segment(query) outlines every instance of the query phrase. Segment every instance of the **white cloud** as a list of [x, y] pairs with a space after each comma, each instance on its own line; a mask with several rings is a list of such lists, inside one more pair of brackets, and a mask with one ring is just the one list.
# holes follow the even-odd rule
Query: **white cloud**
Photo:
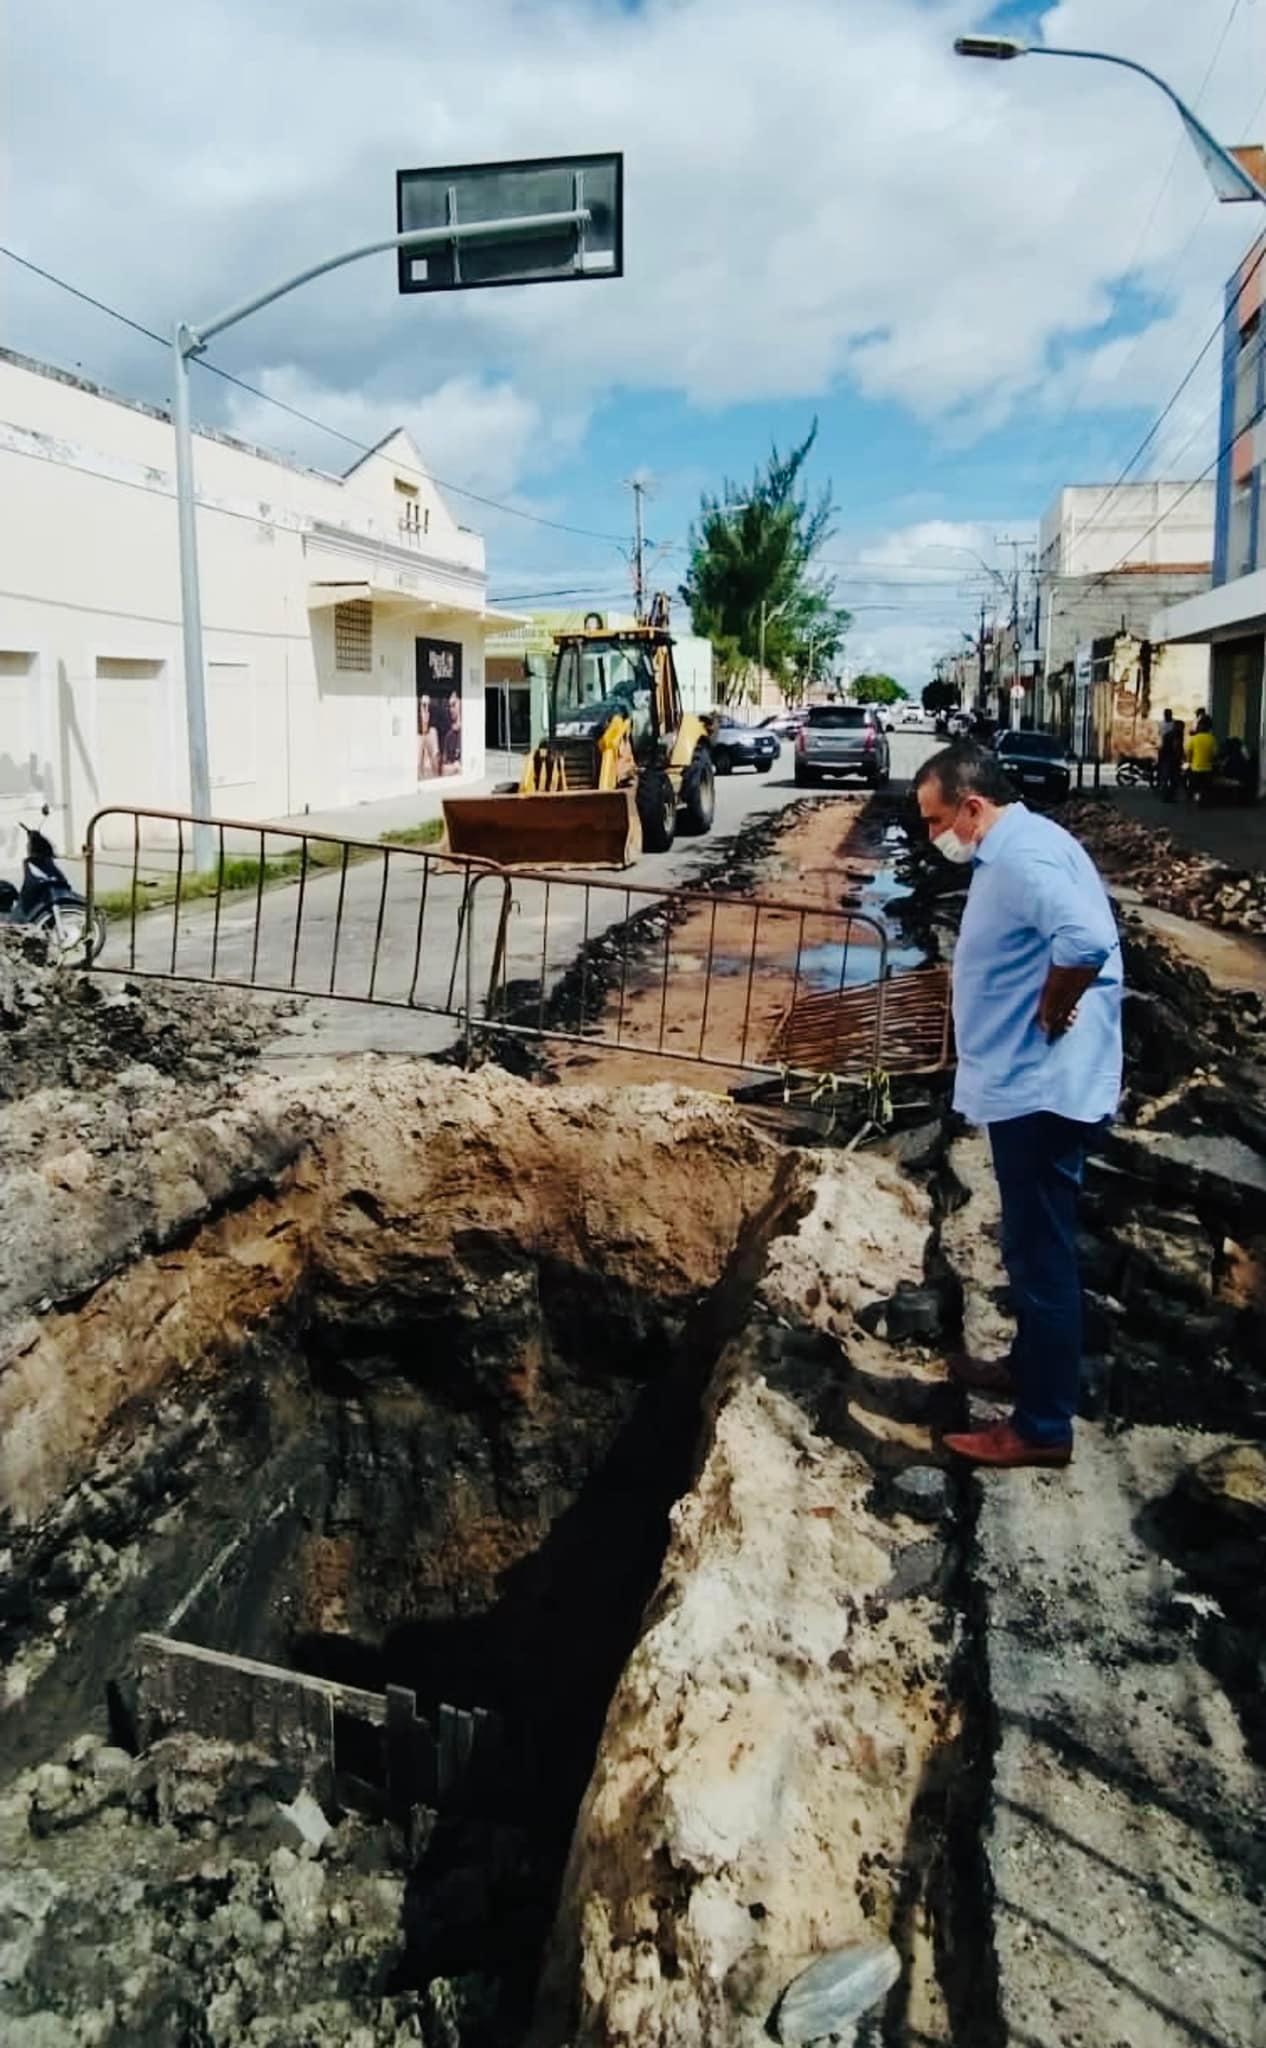
[[[819, 401], [845, 384], [912, 410], [951, 448], [1030, 410], [1049, 420], [1127, 405], [1159, 409], [1215, 322], [1224, 278], [1257, 225], [1246, 208], [1208, 209], [1203, 175], [1161, 95], [1111, 68], [1038, 59], [995, 68], [954, 59], [951, 38], [971, 21], [961, 0], [657, 0], [632, 8], [594, 0], [310, 0], [301, 8], [216, 0], [118, 0], [108, 9], [47, 0], [10, 11], [4, 130], [6, 239], [166, 332], [177, 313], [196, 319], [299, 265], [393, 227], [396, 166], [609, 147], [627, 152], [627, 277], [619, 283], [400, 301], [389, 256], [324, 279], [222, 338], [215, 358], [364, 442], [403, 422], [436, 472], [567, 520], [547, 496], [551, 469], [581, 446], [597, 409], [618, 398], [634, 432], [638, 393], [669, 390], [706, 409], [792, 397]], [[963, 547], [998, 562], [991, 525], [925, 521], [866, 541], [861, 558], [879, 572], [913, 560], [929, 587], [918, 615], [861, 611], [884, 600], [884, 578], [847, 577], [842, 595], [859, 605], [851, 655], [911, 676], [952, 633], [955, 596], [978, 573]], [[1176, 0], [1061, 0], [1042, 21], [1047, 40], [1140, 53], [1190, 96], [1199, 93], [1227, 8]], [[162, 390], [158, 351], [18, 273], [1, 270], [9, 341], [137, 389]], [[1238, 8], [1200, 110], [1232, 142], [1262, 131], [1266, 6]], [[1171, 462], [1193, 475], [1216, 446], [1216, 345], [1149, 450], [1143, 472]], [[237, 393], [220, 395], [238, 431], [334, 467], [339, 446]], [[1126, 273], [1152, 316], [1138, 342], [1103, 338], [1116, 280]], [[475, 513], [502, 559], [532, 560], [521, 524]], [[575, 558], [619, 578], [619, 562], [577, 542]], [[526, 566], [516, 588], [551, 580]]]
[[[841, 575], [840, 597], [854, 613], [846, 654], [853, 669], [876, 669], [893, 674], [907, 689], [918, 690], [929, 680], [935, 656], [958, 646], [961, 633], [974, 631], [981, 603], [991, 615], [1009, 616], [1015, 555], [1000, 543], [1002, 528], [988, 522], [930, 519], [856, 539], [846, 547], [847, 573]], [[1028, 559], [1037, 535], [1022, 522], [1008, 525], [1005, 532], [1020, 543], [1019, 566], [1027, 590]]]
[[[1042, 388], [1050, 343], [1103, 321], [1108, 280], [1134, 258], [1145, 214], [1181, 134], [1159, 94], [1107, 68], [1036, 61], [992, 69], [955, 60], [949, 45], [963, 8], [933, 0], [660, 0], [628, 12], [596, 0], [436, 0], [303, 9], [250, 9], [244, 0], [186, 0], [177, 27], [166, 0], [122, 0], [107, 11], [51, 0], [15, 14], [10, 69], [9, 231], [23, 247], [167, 325], [390, 221], [397, 164], [615, 144], [628, 152], [628, 276], [622, 283], [399, 304], [387, 257], [312, 287], [220, 347], [245, 365], [291, 363], [336, 389], [389, 371], [394, 391], [420, 393], [478, 366], [553, 405], [626, 384], [682, 389], [698, 405], [820, 393], [840, 375], [934, 417], [970, 405], [977, 428]], [[1063, 0], [1045, 19], [1047, 36], [1139, 50], [1194, 94], [1210, 52], [1209, 12], [1184, 0]], [[1212, 125], [1236, 134], [1261, 74], [1265, 9], [1241, 8], [1204, 105]], [[1143, 287], [1159, 284], [1203, 204], [1200, 168], [1181, 155], [1136, 266]], [[1214, 214], [1185, 258], [1179, 313], [1213, 296], [1248, 228]], [[1089, 368], [1098, 397], [1150, 400], [1172, 372], [1179, 333], [1133, 361], [1128, 395], [1112, 383], [1110, 354]]]
[[473, 491], [504, 497], [511, 493], [526, 468], [541, 472], [582, 440], [588, 417], [584, 408], [557, 411], [546, 419], [541, 404], [506, 382], [455, 375], [427, 394], [331, 388], [289, 365], [257, 373], [262, 399], [229, 389], [229, 429], [246, 439], [276, 447], [323, 467], [344, 470], [356, 459], [355, 450], [299, 420], [281, 418], [273, 399], [330, 427], [362, 446], [373, 445], [396, 426], [406, 427], [436, 477], [456, 477]]

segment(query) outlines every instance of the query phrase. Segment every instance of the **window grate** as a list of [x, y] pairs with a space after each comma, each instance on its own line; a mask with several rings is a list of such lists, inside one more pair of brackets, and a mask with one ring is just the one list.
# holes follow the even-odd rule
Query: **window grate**
[[367, 672], [372, 669], [372, 604], [371, 600], [357, 599], [335, 604], [334, 611], [335, 665], [337, 670]]

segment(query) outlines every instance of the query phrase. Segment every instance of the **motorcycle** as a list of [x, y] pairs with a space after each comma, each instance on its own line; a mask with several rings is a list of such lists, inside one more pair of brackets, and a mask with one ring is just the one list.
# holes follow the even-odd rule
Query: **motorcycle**
[[1158, 778], [1157, 760], [1149, 757], [1124, 757], [1117, 763], [1116, 780], [1119, 787], [1147, 786], [1155, 788]]
[[104, 948], [107, 927], [104, 914], [94, 907], [90, 918], [86, 899], [74, 891], [56, 859], [55, 849], [41, 830], [24, 824], [27, 846], [20, 889], [8, 880], [0, 880], [0, 923], [37, 930], [45, 934], [57, 964], [88, 966]]

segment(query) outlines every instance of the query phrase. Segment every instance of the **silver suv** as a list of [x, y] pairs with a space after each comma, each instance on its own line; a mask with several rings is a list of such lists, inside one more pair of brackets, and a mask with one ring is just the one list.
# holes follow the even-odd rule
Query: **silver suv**
[[794, 781], [801, 786], [815, 784], [828, 775], [860, 777], [873, 788], [887, 787], [890, 774], [889, 741], [871, 705], [816, 705], [810, 706], [796, 742]]

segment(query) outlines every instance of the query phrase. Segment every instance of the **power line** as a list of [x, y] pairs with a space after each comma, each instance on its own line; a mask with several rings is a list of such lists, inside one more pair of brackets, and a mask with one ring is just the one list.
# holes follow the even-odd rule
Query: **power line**
[[[1127, 277], [1136, 269], [1144, 246], [1176, 167], [1188, 145], [1185, 139], [1177, 143], [1146, 220], [1137, 238], [1132, 255], [1121, 276]], [[1231, 7], [1192, 106], [1198, 112], [1242, 1], [1232, 0]], [[1211, 197], [1206, 202], [1187, 242], [1172, 263], [1158, 292], [1158, 297], [1162, 295], [1216, 202]], [[1144, 330], [1140, 330], [1118, 367], [1112, 381], [1118, 383], [1136, 353]], [[1065, 411], [1069, 418], [1077, 410], [1088, 384], [1090, 371], [1087, 363], [1075, 395]], [[1243, 132], [1251, 134], [1251, 124], [1261, 106], [1261, 101]]]
[[[226, 383], [353, 448], [361, 456], [388, 461], [397, 473], [415, 476], [467, 500], [548, 529], [621, 547], [626, 545], [621, 537], [536, 514], [384, 455], [374, 447], [262, 389], [204, 357], [194, 357], [197, 366]], [[7, 246], [0, 243], [0, 255], [167, 350], [171, 347], [170, 339]]]
[[[1121, 488], [1127, 477], [1172, 411], [1211, 348], [1224, 334], [1227, 316], [1224, 308], [1215, 326], [1163, 409], [1151, 426], [1116, 480], [1107, 490], [1087, 522], [1080, 530], [1083, 536], [1099, 524], [1099, 516]], [[1242, 282], [1246, 285], [1266, 261], [1266, 238]]]
[[1074, 598], [1066, 609], [1071, 609], [1088, 601], [1107, 579], [1124, 566], [1131, 554], [1151, 536], [1230, 453], [1243, 434], [1250, 431], [1266, 414], [1266, 405], [1262, 405], [1241, 427], [1236, 429], [1215, 455], [1200, 475], [1188, 483], [1177, 499], [1159, 515], [1143, 533], [1129, 544], [1117, 561], [1106, 570], [1099, 572], [1087, 589]]

